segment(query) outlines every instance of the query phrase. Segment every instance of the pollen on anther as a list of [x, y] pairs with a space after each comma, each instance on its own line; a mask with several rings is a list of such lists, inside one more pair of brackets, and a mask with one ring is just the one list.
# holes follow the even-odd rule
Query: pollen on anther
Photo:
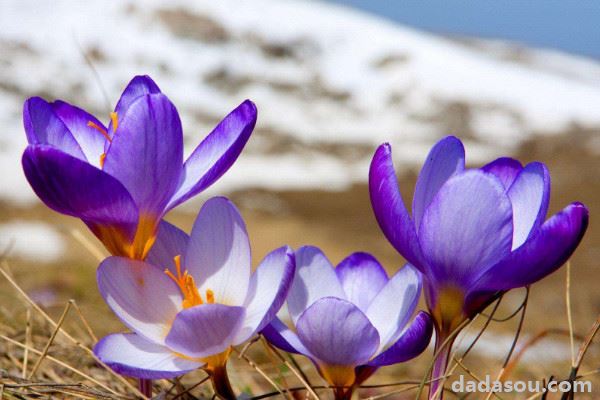
[[118, 116], [117, 112], [112, 112], [111, 111], [110, 116], [112, 123], [113, 132], [117, 130], [118, 124]]
[[102, 153], [100, 156], [100, 168], [102, 169], [104, 165], [106, 157], [106, 153]]
[[182, 308], [189, 308], [194, 306], [203, 304], [202, 298], [201, 298], [194, 280], [192, 276], [186, 271], [182, 273], [181, 266], [181, 257], [178, 255], [173, 258], [176, 269], [176, 275], [171, 272], [168, 268], [164, 270], [165, 274], [176, 283], [183, 297], [182, 304]]

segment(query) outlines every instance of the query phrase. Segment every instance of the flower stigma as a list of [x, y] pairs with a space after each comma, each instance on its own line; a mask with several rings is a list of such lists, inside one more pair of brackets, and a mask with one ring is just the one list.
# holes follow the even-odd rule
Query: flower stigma
[[[178, 286], [184, 298], [182, 302], [182, 307], [185, 309], [199, 305], [204, 304], [204, 303], [193, 278], [186, 269], [182, 275], [181, 268], [181, 256], [178, 255], [173, 258], [176, 268], [177, 275], [174, 275], [168, 268], [164, 270], [164, 273], [172, 279]], [[210, 289], [206, 289], [206, 303], [210, 304], [214, 304], [214, 292]]]
[[106, 129], [105, 129], [94, 122], [92, 121], [88, 121], [87, 124], [87, 126], [92, 128], [96, 130], [101, 133], [104, 137], [104, 138], [110, 142], [112, 141], [112, 139], [109, 135]]

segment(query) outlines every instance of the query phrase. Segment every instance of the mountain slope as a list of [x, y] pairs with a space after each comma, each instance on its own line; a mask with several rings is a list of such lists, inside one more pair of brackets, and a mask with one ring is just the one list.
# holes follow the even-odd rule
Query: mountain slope
[[[7, 172], [0, 177], [2, 197], [20, 202], [34, 199], [20, 171], [19, 157], [25, 145], [20, 119], [21, 105], [26, 96], [40, 94], [48, 98], [61, 98], [88, 108], [107, 118], [109, 109], [102, 91], [83, 55], [92, 62], [109, 99], [114, 104], [122, 88], [134, 74], [149, 73], [182, 111], [188, 151], [231, 109], [247, 97], [259, 104], [259, 127], [242, 157], [217, 187], [217, 192], [252, 187], [340, 189], [353, 182], [364, 182], [373, 148], [384, 140], [392, 143], [398, 162], [408, 166], [419, 164], [432, 141], [451, 132], [467, 139], [472, 162], [514, 150], [533, 135], [558, 134], [574, 128], [593, 129], [600, 127], [600, 65], [593, 61], [553, 52], [527, 49], [507, 43], [475, 40], [457, 41], [419, 32], [350, 9], [314, 1], [281, 1], [277, 0], [200, 2], [174, 1], [167, 3], [153, 0], [131, 3], [114, 1], [62, 2], [43, 3], [30, 0], [3, 2], [0, 18], [0, 104], [4, 111], [0, 116], [0, 168]], [[597, 149], [599, 140], [589, 140]]]

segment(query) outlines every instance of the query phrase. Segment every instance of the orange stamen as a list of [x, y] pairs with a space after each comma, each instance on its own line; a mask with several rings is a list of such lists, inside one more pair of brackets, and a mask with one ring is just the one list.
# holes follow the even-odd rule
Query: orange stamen
[[[174, 260], [177, 275], [174, 275], [168, 268], [163, 272], [177, 284], [184, 298], [182, 302], [183, 309], [186, 309], [203, 303], [202, 299], [198, 291], [198, 289], [192, 276], [188, 274], [187, 269], [182, 275], [181, 266], [181, 259], [180, 255], [174, 256]], [[213, 303], [214, 301], [214, 295], [213, 297]], [[207, 295], [208, 297], [208, 290]]]
[[110, 114], [110, 118], [112, 122], [113, 131], [114, 133], [117, 129], [118, 125], [118, 116], [117, 112], [111, 112]]
[[98, 125], [94, 122], [92, 121], [88, 121], [87, 126], [97, 130], [98, 131], [110, 142], [112, 141], [111, 137], [109, 136], [107, 131], [102, 127]]
[[100, 165], [101, 169], [103, 168], [105, 161], [106, 157], [106, 153], [102, 153], [100, 156]]

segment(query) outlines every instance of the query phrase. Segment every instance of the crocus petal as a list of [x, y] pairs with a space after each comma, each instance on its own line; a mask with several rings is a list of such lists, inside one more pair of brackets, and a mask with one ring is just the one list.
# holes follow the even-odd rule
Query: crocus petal
[[28, 141], [30, 145], [49, 145], [63, 152], [81, 160], [86, 160], [84, 153], [74, 137], [64, 123], [58, 116], [51, 105], [43, 99], [39, 97], [31, 97], [24, 103], [23, 114], [23, 121]]
[[101, 167], [100, 159], [105, 149], [105, 145], [108, 141], [103, 134], [97, 129], [87, 125], [91, 122], [101, 129], [103, 129], [108, 132], [101, 122], [92, 115], [81, 109], [65, 102], [61, 101], [56, 101], [50, 105], [54, 111], [75, 138], [89, 163], [99, 168]]
[[450, 178], [440, 190], [424, 215], [419, 232], [420, 245], [437, 280], [463, 287], [479, 276], [487, 269], [509, 254], [511, 247], [513, 230], [511, 204], [500, 182], [490, 175], [479, 170], [472, 170]]
[[166, 205], [176, 190], [182, 170], [183, 156], [183, 140], [181, 122], [173, 104], [163, 94], [153, 94], [140, 97], [131, 104], [120, 120], [104, 162], [104, 170], [118, 179], [129, 191], [142, 213], [149, 213], [161, 216]]
[[30, 184], [37, 195], [47, 206], [56, 211], [83, 219], [88, 225], [99, 226], [110, 226], [122, 232], [123, 236], [133, 239], [138, 221], [138, 213], [131, 197], [119, 181], [88, 163], [47, 145], [36, 145], [27, 147], [23, 155], [22, 162], [25, 174]]
[[453, 136], [449, 136], [438, 141], [430, 151], [425, 162], [423, 167], [420, 172], [415, 188], [412, 209], [412, 213], [415, 227], [418, 231], [423, 214], [443, 184], [452, 176], [463, 171], [465, 167], [465, 153], [463, 144], [459, 139]]
[[[148, 76], [144, 75], [142, 76], [135, 76], [128, 84], [124, 90], [115, 108], [115, 111], [119, 119], [123, 117], [131, 104], [136, 100], [142, 96], [150, 94], [155, 94], [162, 93], [156, 83]], [[113, 131], [112, 120], [109, 126], [111, 131]]]
[[246, 313], [242, 328], [234, 341], [236, 345], [245, 341], [251, 337], [254, 333], [263, 329], [275, 316], [285, 301], [288, 292], [293, 278], [295, 269], [293, 252], [291, 248], [284, 246], [268, 254], [265, 258], [259, 265], [250, 280], [247, 298], [245, 303]]
[[106, 303], [121, 320], [126, 325], [135, 332], [156, 343], [163, 344], [171, 323], [181, 308], [182, 298], [179, 288], [164, 272], [144, 262], [121, 257], [109, 257], [101, 263], [97, 271], [98, 288]]
[[202, 367], [203, 363], [186, 359], [179, 357], [166, 347], [149, 341], [138, 335], [131, 334], [113, 334], [105, 337], [93, 347], [95, 355], [116, 372], [126, 376], [145, 379], [170, 379]]
[[185, 266], [200, 287], [201, 296], [207, 290], [213, 290], [216, 302], [232, 305], [242, 305], [246, 299], [251, 271], [251, 255], [249, 242], [245, 224], [236, 207], [227, 199], [223, 197], [215, 197], [208, 200], [201, 209], [191, 232], [189, 244], [184, 260]]
[[284, 351], [291, 353], [303, 354], [308, 357], [314, 358], [302, 343], [295, 332], [293, 331], [276, 316], [261, 332], [268, 341], [273, 345]]
[[170, 209], [199, 193], [211, 185], [229, 169], [241, 153], [253, 130], [257, 119], [257, 113], [256, 106], [251, 101], [246, 100], [222, 120], [213, 130], [198, 146], [185, 162], [180, 185], [168, 206]]
[[392, 160], [390, 144], [385, 143], [378, 148], [371, 163], [369, 174], [369, 187], [371, 202], [376, 218], [383, 232], [392, 245], [412, 264], [424, 272], [427, 268], [423, 261], [414, 224], [407, 211], [401, 196]]
[[376, 330], [362, 311], [348, 301], [333, 297], [326, 297], [318, 300], [305, 310], [298, 320], [297, 327], [297, 334], [301, 341], [316, 359], [316, 363], [324, 363], [328, 365], [343, 366], [355, 366], [366, 363], [376, 351], [379, 345], [379, 336]]
[[362, 311], [366, 313], [368, 308], [372, 301], [386, 284], [388, 280], [387, 274], [382, 266], [371, 254], [358, 252], [352, 254], [343, 260], [335, 269], [336, 274], [344, 290], [347, 299], [358, 307]]
[[433, 323], [431, 317], [425, 312], [421, 311], [417, 315], [414, 320], [404, 331], [396, 342], [386, 350], [370, 361], [368, 365], [377, 367], [389, 365], [407, 361], [414, 358], [423, 352], [427, 347], [431, 338], [433, 330]]
[[169, 348], [188, 357], [203, 358], [221, 353], [233, 345], [234, 338], [237, 334], [243, 322], [245, 311], [243, 307], [231, 306], [220, 304], [205, 304], [182, 310], [176, 317], [166, 339], [166, 343]]
[[379, 351], [385, 348], [395, 341], [411, 317], [417, 305], [421, 290], [421, 276], [418, 270], [417, 270], [408, 263], [392, 277], [371, 303], [366, 314], [379, 333], [380, 341]]
[[516, 178], [523, 168], [520, 162], [512, 158], [506, 157], [501, 157], [487, 164], [481, 168], [485, 172], [490, 173], [496, 176], [500, 181], [505, 189], [505, 191], [509, 189]]
[[580, 203], [573, 203], [549, 219], [520, 247], [514, 251], [505, 259], [487, 271], [480, 279], [472, 292], [493, 292], [525, 286], [533, 283], [553, 272], [566, 262], [580, 242], [587, 228], [589, 215], [586, 207]]
[[321, 298], [330, 296], [345, 299], [345, 293], [336, 275], [334, 268], [324, 254], [318, 248], [311, 246], [305, 246], [298, 249], [295, 254], [296, 267], [294, 279], [288, 295], [287, 303], [289, 313], [294, 323], [296, 323], [300, 315], [312, 304], [317, 300]]
[[512, 204], [513, 212], [513, 222], [514, 228], [512, 249], [516, 249], [526, 241], [532, 231], [533, 232], [544, 222], [548, 208], [550, 193], [550, 176], [547, 167], [543, 164], [536, 161], [525, 166], [519, 174], [510, 188], [508, 194]]
[[158, 267], [162, 270], [169, 268], [175, 276], [177, 273], [175, 268], [174, 257], [178, 255], [184, 257], [189, 241], [189, 237], [185, 232], [173, 225], [163, 220], [159, 224], [157, 236], [153, 245], [146, 258], [146, 262]]

